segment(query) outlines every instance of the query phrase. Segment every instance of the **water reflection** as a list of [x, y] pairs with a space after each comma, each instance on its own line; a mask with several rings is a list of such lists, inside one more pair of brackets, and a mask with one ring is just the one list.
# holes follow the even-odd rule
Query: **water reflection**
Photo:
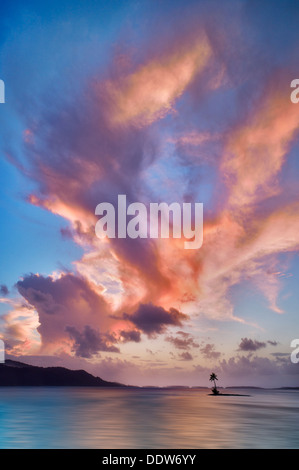
[[101, 448], [105, 449], [128, 448], [172, 448], [176, 449], [187, 448], [299, 448], [299, 414], [298, 391], [250, 391], [251, 397], [209, 397], [207, 390], [104, 389], [72, 388], [0, 388], [0, 448]]

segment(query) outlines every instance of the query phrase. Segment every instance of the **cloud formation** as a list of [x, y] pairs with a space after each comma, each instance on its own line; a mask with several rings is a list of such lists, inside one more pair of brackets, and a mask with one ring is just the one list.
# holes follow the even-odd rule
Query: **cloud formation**
[[91, 358], [93, 355], [97, 355], [100, 351], [111, 352], [120, 352], [118, 348], [110, 344], [109, 340], [107, 340], [107, 336], [99, 333], [99, 332], [88, 325], [87, 324], [84, 328], [83, 332], [79, 332], [75, 327], [68, 326], [65, 328], [66, 332], [70, 335], [71, 339], [74, 340], [73, 346], [73, 350], [76, 356], [87, 358]]
[[182, 313], [174, 308], [170, 308], [169, 311], [166, 310], [162, 307], [156, 306], [150, 303], [148, 304], [140, 304], [136, 311], [131, 314], [124, 313], [123, 318], [130, 321], [132, 323], [143, 332], [150, 337], [160, 334], [164, 332], [168, 326], [182, 326], [183, 322], [187, 320], [188, 316]]
[[266, 343], [255, 340], [253, 340], [249, 338], [242, 338], [240, 343], [239, 346], [239, 350], [242, 351], [256, 351], [258, 350], [266, 347]]
[[197, 74], [205, 67], [211, 55], [212, 51], [210, 46], [206, 37], [204, 35], [193, 44], [176, 45], [175, 49], [163, 57], [150, 60], [128, 76], [122, 79], [115, 81], [110, 81], [105, 83], [105, 90], [113, 105], [111, 120], [113, 124], [134, 124], [138, 126], [149, 125], [154, 121], [162, 118], [171, 110], [176, 99], [182, 95], [186, 88], [192, 81]]
[[6, 285], [1, 285], [0, 288], [0, 294], [4, 296], [7, 296], [9, 293], [9, 291]]
[[193, 337], [188, 333], [182, 331], [178, 331], [176, 336], [166, 336], [165, 340], [173, 344], [175, 348], [187, 350], [191, 348], [199, 348], [199, 343], [195, 342]]
[[119, 333], [123, 342], [130, 342], [130, 341], [138, 343], [141, 341], [141, 335], [140, 331], [136, 330], [123, 330]]
[[200, 351], [204, 358], [209, 359], [217, 359], [221, 356], [221, 352], [215, 350], [215, 345], [213, 344], [207, 343], [206, 345], [201, 347], [200, 350]]
[[[218, 361], [222, 353], [216, 349], [216, 337], [204, 345], [185, 332], [168, 333], [168, 328], [184, 326], [186, 321], [199, 332], [202, 321], [210, 322], [214, 333], [222, 322], [238, 322], [242, 337], [239, 351], [251, 352], [277, 345], [276, 341], [261, 342], [245, 337], [247, 324], [254, 328], [259, 327], [266, 307], [260, 303], [259, 294], [263, 294], [272, 313], [289, 315], [287, 302], [280, 296], [291, 254], [299, 250], [298, 165], [295, 156], [298, 149], [299, 107], [290, 102], [289, 77], [297, 71], [296, 28], [276, 27], [281, 24], [267, 8], [247, 1], [226, 6], [219, 3], [216, 16], [209, 2], [194, 3], [184, 16], [161, 7], [158, 15], [151, 13], [146, 21], [155, 26], [155, 39], [150, 31], [137, 46], [125, 35], [114, 39], [120, 54], [107, 47], [111, 38], [102, 47], [98, 40], [91, 44], [97, 52], [92, 58], [90, 43], [80, 42], [80, 27], [74, 30], [74, 43], [68, 50], [69, 41], [60, 41], [64, 51], [59, 83], [52, 85], [53, 64], [46, 50], [32, 43], [31, 37], [37, 38], [34, 25], [28, 37], [15, 27], [17, 48], [14, 41], [6, 41], [3, 57], [15, 57], [5, 64], [18, 105], [13, 111], [19, 118], [19, 124], [9, 131], [5, 147], [6, 158], [26, 177], [27, 205], [40, 207], [64, 220], [64, 227], [59, 229], [65, 244], [76, 243], [83, 251], [83, 255], [72, 263], [70, 273], [64, 268], [51, 274], [29, 274], [25, 265], [23, 278], [17, 283], [18, 297], [8, 305], [11, 310], [3, 316], [3, 330], [15, 355], [39, 349], [41, 354], [61, 354], [90, 359], [98, 354], [129, 350], [132, 357], [143, 356], [138, 348], [158, 337], [157, 350], [177, 348], [181, 360], [191, 361], [191, 348], [199, 348], [203, 360]], [[118, 194], [126, 194], [128, 202], [187, 202], [204, 201], [204, 245], [195, 252], [184, 250], [182, 240], [121, 239], [99, 240], [95, 235], [95, 206], [102, 201], [116, 204]], [[250, 286], [261, 311], [260, 315], [243, 313], [244, 300], [236, 310], [244, 286]], [[32, 61], [27, 66], [28, 88], [21, 101], [18, 67], [14, 64], [25, 63], [25, 49], [32, 51]], [[232, 358], [227, 369], [223, 363], [223, 371], [255, 367], [253, 360]], [[81, 59], [73, 63], [73, 45], [79, 46], [82, 56], [93, 65], [85, 72]], [[108, 359], [103, 370], [108, 371], [109, 366], [118, 373], [123, 363]], [[45, 23], [45, 44], [51, 44], [53, 33]], [[297, 16], [277, 6], [290, 23]], [[4, 283], [0, 288], [3, 304], [9, 293]], [[43, 58], [45, 72], [40, 77], [40, 62], [33, 57]], [[53, 20], [54, 31], [62, 31], [61, 25]], [[262, 362], [256, 358], [256, 369], [261, 371]], [[90, 34], [99, 37], [90, 22]], [[263, 17], [263, 31], [259, 25], [259, 17]], [[41, 92], [36, 94], [37, 82]], [[269, 370], [273, 364], [265, 363]]]
[[39, 275], [29, 275], [17, 283], [18, 291], [37, 312], [40, 324], [38, 330], [41, 337], [43, 347], [67, 347], [66, 341], [66, 327], [71, 326], [82, 332], [86, 325], [95, 326], [105, 331], [109, 330], [109, 316], [108, 318], [109, 307], [100, 292], [96, 290], [96, 286], [91, 284], [84, 278], [69, 273], [63, 274], [55, 278], [51, 276], [46, 277]]
[[191, 361], [193, 360], [193, 356], [187, 351], [182, 352], [179, 356], [182, 359], [180, 360], [187, 361]]
[[279, 343], [276, 341], [269, 340], [266, 342], [272, 346], [277, 346]]

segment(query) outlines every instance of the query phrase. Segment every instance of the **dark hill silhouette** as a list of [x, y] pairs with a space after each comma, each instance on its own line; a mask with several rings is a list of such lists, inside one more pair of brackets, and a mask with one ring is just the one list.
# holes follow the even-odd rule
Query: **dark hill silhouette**
[[83, 370], [72, 370], [62, 367], [42, 367], [34, 366], [19, 362], [10, 360], [6, 360], [4, 364], [0, 364], [0, 386], [73, 386], [96, 387], [120, 387], [125, 385], [114, 382], [108, 382], [98, 377], [95, 377]]

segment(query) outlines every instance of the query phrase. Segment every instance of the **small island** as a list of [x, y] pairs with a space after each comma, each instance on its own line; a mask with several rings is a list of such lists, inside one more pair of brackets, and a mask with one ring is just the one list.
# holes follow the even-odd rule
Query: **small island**
[[213, 372], [210, 375], [210, 376], [209, 380], [214, 383], [214, 385], [212, 389], [211, 388], [212, 393], [208, 395], [215, 396], [243, 396], [248, 397], [251, 395], [241, 394], [224, 393], [220, 393], [220, 392], [217, 388], [216, 382], [218, 379], [217, 375]]

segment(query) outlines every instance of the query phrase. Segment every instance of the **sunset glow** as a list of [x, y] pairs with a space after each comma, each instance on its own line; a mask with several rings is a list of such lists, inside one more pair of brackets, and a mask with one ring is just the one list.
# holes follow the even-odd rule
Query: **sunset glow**
[[[192, 1], [182, 14], [181, 1], [143, 2], [99, 2], [92, 10], [76, 3], [71, 11], [63, 7], [52, 16], [50, 6], [4, 8], [10, 27], [0, 18], [1, 67], [0, 77], [5, 83], [6, 102], [0, 104], [1, 148], [1, 217], [0, 332], [8, 357], [33, 364], [56, 365], [85, 370], [104, 379], [134, 385], [207, 385], [211, 369], [222, 376], [222, 385], [298, 386], [298, 364], [291, 363], [291, 341], [299, 336], [298, 306], [299, 302], [299, 105], [290, 101], [292, 79], [299, 78], [298, 50], [299, 30], [288, 26], [298, 19], [298, 6], [283, 12], [288, 21], [280, 25], [281, 10], [246, 1], [219, 2], [216, 15], [210, 1]], [[128, 203], [203, 203], [203, 244], [198, 250], [186, 249], [183, 238], [102, 238], [96, 237], [97, 205], [104, 202], [117, 206], [118, 195], [126, 195]]]

